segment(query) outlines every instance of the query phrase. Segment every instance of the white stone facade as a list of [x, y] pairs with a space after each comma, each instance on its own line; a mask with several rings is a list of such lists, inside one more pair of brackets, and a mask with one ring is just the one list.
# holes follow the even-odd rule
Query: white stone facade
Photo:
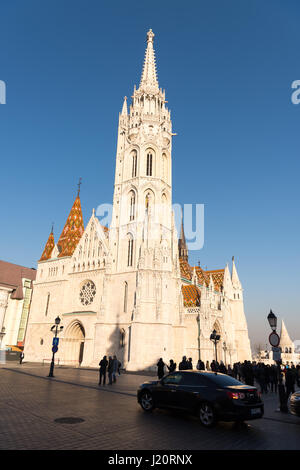
[[[251, 359], [250, 346], [243, 307], [242, 288], [234, 266], [231, 277], [227, 267], [224, 271], [224, 288], [222, 292], [215, 291], [213, 284], [206, 286], [194, 281], [201, 292], [201, 306], [194, 308], [186, 308], [182, 293], [182, 286], [191, 284], [191, 280], [182, 278], [178, 248], [178, 240], [172, 209], [172, 125], [169, 111], [166, 106], [165, 93], [158, 87], [153, 46], [153, 34], [151, 29], [148, 33], [145, 61], [139, 88], [134, 90], [132, 101], [128, 111], [126, 97], [119, 118], [112, 220], [109, 230], [102, 227], [94, 211], [80, 240], [71, 256], [59, 257], [59, 246], [55, 245], [49, 258], [39, 262], [25, 344], [25, 357], [27, 361], [42, 361], [51, 357], [52, 336], [50, 329], [57, 315], [61, 317], [64, 328], [56, 357], [62, 363], [73, 365], [97, 366], [102, 355], [116, 354], [128, 371], [154, 367], [161, 356], [166, 361], [172, 358], [178, 363], [184, 354], [197, 360], [199, 352], [197, 315], [200, 314], [200, 347], [202, 359], [211, 361], [214, 356], [213, 346], [208, 337], [215, 325], [223, 338], [219, 346], [219, 358], [231, 363], [237, 360]], [[227, 350], [222, 349], [225, 340]]]

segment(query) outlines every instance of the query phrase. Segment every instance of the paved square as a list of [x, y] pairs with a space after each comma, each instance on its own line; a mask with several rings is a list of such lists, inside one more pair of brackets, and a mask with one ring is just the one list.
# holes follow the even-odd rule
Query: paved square
[[[0, 368], [0, 449], [151, 449], [177, 450], [184, 449], [229, 449], [233, 450], [250, 449], [300, 449], [300, 418], [276, 412], [278, 401], [277, 395], [269, 393], [264, 399], [265, 405], [265, 418], [251, 422], [244, 428], [236, 428], [232, 423], [219, 423], [215, 429], [204, 429], [196, 419], [177, 412], [158, 410], [149, 415], [144, 413], [137, 403], [136, 392], [138, 385], [145, 380], [149, 380], [149, 376], [126, 374], [120, 375], [116, 384], [99, 388], [98, 383], [98, 371], [56, 367], [54, 380], [47, 378], [49, 366], [26, 364], [21, 365], [8, 363]], [[65, 417], [81, 418], [85, 421], [74, 424], [59, 423], [54, 420]]]

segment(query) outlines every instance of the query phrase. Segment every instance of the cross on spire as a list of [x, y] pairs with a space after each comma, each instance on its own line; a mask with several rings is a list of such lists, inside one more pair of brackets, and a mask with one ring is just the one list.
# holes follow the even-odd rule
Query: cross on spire
[[80, 176], [78, 184], [78, 190], [77, 197], [79, 197], [80, 191], [80, 187], [82, 183], [82, 179]]

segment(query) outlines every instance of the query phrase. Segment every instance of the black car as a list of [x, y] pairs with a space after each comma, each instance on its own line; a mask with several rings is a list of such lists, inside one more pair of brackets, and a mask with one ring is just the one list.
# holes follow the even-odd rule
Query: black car
[[300, 417], [300, 393], [299, 391], [292, 394], [290, 400], [290, 410], [292, 414]]
[[170, 373], [158, 381], [147, 382], [141, 385], [137, 393], [137, 399], [144, 411], [148, 412], [152, 411], [155, 407], [181, 409], [197, 415], [204, 426], [209, 427], [214, 425], [218, 420], [225, 421], [240, 421], [256, 419], [262, 417], [264, 412], [264, 406], [261, 400], [260, 395], [255, 387], [246, 385], [227, 375], [213, 372], [187, 370]]

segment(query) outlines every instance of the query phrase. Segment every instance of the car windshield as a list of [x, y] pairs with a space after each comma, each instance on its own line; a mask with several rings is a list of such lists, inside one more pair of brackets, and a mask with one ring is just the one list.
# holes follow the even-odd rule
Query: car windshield
[[238, 386], [243, 385], [242, 383], [231, 377], [226, 375], [222, 375], [211, 373], [206, 375], [207, 378], [215, 383], [216, 385], [224, 387], [229, 386]]

